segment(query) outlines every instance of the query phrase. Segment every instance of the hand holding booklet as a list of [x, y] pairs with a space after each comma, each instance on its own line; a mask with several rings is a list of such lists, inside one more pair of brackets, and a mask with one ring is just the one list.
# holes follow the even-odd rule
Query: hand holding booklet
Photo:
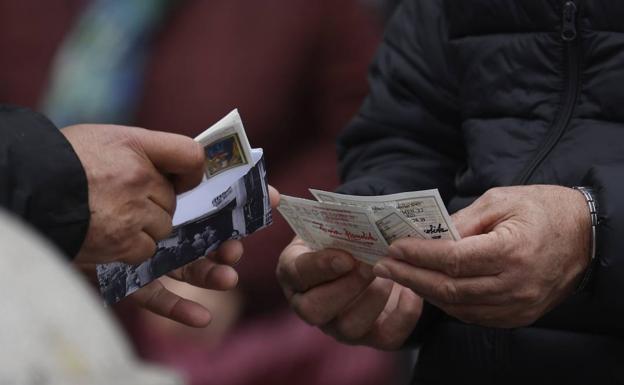
[[194, 139], [203, 145], [205, 154], [205, 172], [201, 183], [192, 190], [178, 196], [176, 209], [173, 219], [174, 228], [169, 237], [158, 242], [156, 252], [153, 257], [136, 266], [118, 262], [98, 265], [96, 269], [102, 295], [108, 304], [113, 304], [159, 277], [187, 264], [216, 250], [222, 242], [231, 239], [239, 239], [271, 224], [272, 218], [263, 154], [262, 149], [251, 149], [238, 112], [234, 110], [220, 121]]
[[340, 194], [310, 189], [310, 193], [318, 200], [314, 201], [282, 195], [278, 209], [296, 234], [301, 238], [314, 250], [329, 248], [343, 249], [364, 262], [372, 264], [387, 254], [387, 249], [394, 240], [407, 237], [415, 237], [423, 239], [448, 239], [459, 240], [460, 236], [455, 228], [437, 189], [411, 192], [381, 196], [356, 196]]

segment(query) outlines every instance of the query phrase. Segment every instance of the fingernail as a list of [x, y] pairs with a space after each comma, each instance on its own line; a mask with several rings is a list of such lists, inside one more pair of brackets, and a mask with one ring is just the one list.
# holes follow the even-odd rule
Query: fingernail
[[374, 265], [373, 270], [372, 270], [375, 275], [376, 276], [382, 278], [391, 279], [391, 272], [385, 265], [378, 263]]
[[349, 258], [342, 256], [335, 256], [331, 261], [331, 266], [335, 273], [339, 274], [343, 274], [348, 272], [352, 270], [354, 266], [354, 262]]

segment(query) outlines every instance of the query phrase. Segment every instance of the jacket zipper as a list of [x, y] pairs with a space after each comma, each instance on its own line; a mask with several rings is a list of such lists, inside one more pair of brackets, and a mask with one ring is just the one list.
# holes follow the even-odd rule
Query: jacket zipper
[[576, 24], [577, 20], [578, 8], [574, 0], [567, 0], [563, 6], [563, 13], [561, 34], [561, 38], [564, 44], [567, 58], [567, 85], [563, 97], [564, 103], [559, 114], [547, 136], [546, 140], [540, 148], [535, 157], [531, 161], [516, 178], [513, 184], [520, 185], [527, 184], [536, 170], [548, 156], [561, 138], [570, 121], [578, 98], [580, 75], [580, 47]]

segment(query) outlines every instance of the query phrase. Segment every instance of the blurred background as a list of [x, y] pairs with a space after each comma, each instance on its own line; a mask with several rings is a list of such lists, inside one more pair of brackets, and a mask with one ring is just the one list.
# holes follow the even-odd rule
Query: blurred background
[[[356, 111], [366, 93], [366, 72], [382, 34], [383, 26], [398, 1], [392, 0], [0, 0], [0, 101], [29, 107], [47, 114], [59, 127], [79, 123], [117, 123], [195, 136], [234, 108], [239, 108], [251, 145], [265, 150], [269, 182], [285, 194], [308, 197], [308, 187], [331, 190], [337, 186], [335, 136]], [[214, 313], [214, 321], [207, 329], [191, 329], [120, 304], [115, 310], [138, 354], [144, 359], [180, 371], [192, 385], [319, 384], [404, 384], [410, 367], [408, 355], [342, 345], [299, 320], [288, 307], [273, 275], [280, 252], [294, 235], [277, 213], [274, 225], [244, 240], [246, 253], [239, 265], [239, 289], [225, 293], [202, 290], [168, 280], [167, 287], [208, 306]]]

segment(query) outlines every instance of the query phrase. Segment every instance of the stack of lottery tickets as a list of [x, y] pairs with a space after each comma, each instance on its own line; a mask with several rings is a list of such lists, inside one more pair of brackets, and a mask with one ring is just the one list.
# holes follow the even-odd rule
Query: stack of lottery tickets
[[361, 261], [372, 264], [387, 254], [388, 247], [394, 240], [409, 237], [415, 237], [423, 239], [446, 239], [459, 240], [460, 236], [454, 226], [437, 189], [411, 192], [381, 196], [352, 196], [310, 189], [317, 201], [309, 200], [282, 195], [278, 209], [296, 234], [301, 238], [314, 250], [333, 248], [345, 250]]

